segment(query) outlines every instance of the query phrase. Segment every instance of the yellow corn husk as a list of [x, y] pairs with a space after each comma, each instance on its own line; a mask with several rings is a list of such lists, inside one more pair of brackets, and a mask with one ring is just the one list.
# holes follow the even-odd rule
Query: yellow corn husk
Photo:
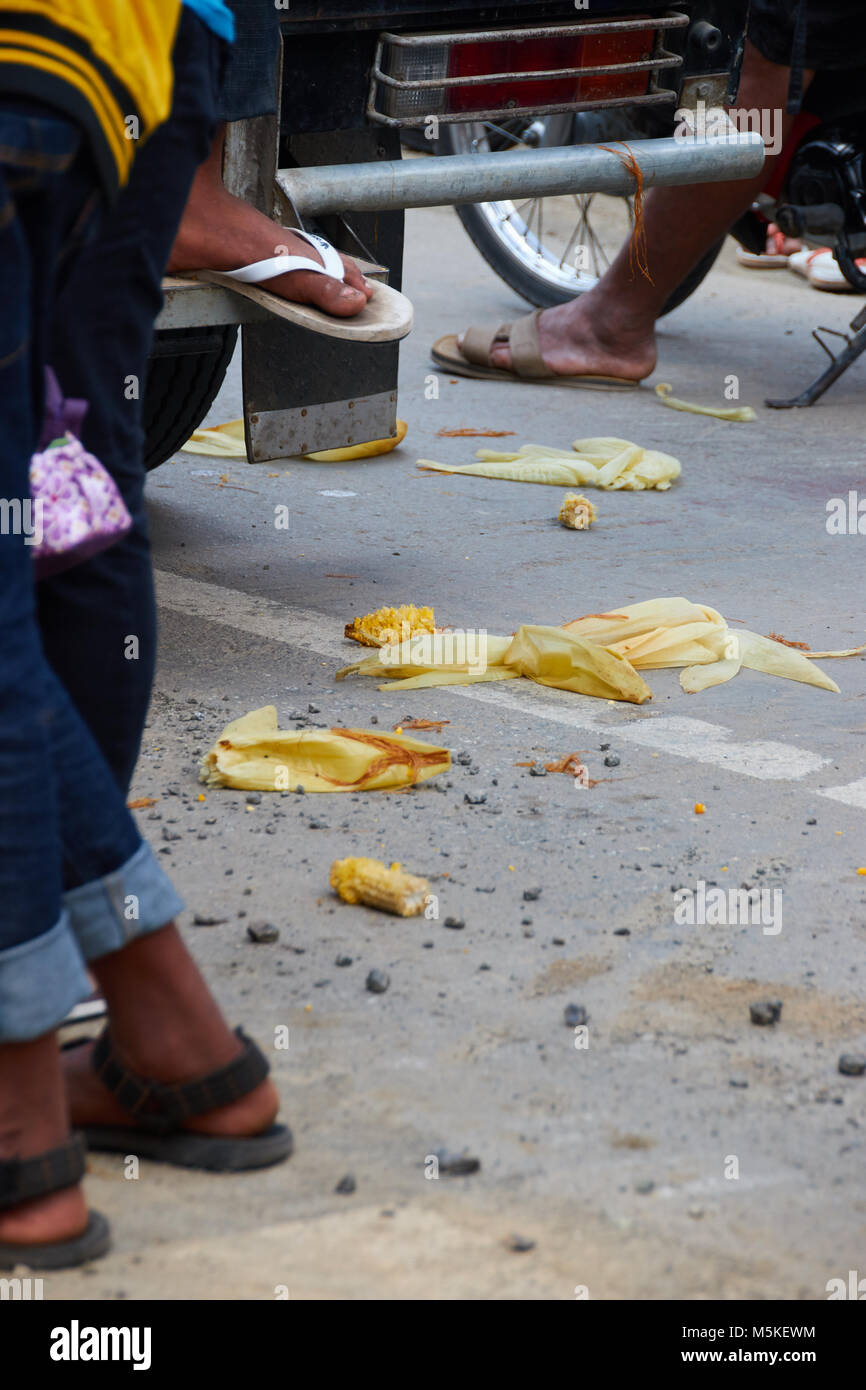
[[714, 609], [693, 603], [680, 597], [649, 600], [601, 614], [591, 614], [563, 625], [564, 630], [589, 639], [627, 658], [636, 669], [649, 669], [716, 661], [729, 654], [726, 648], [728, 630], [724, 617]]
[[746, 630], [731, 630], [722, 615], [709, 606], [694, 604], [681, 597], [650, 600], [602, 614], [593, 614], [566, 624], [564, 630], [580, 634], [626, 657], [637, 670], [684, 666], [679, 682], [686, 693], [695, 693], [733, 678], [743, 666], [839, 693], [837, 685], [809, 659], [814, 655], [822, 658], [854, 655], [866, 650], [866, 646], [843, 650], [807, 654]]
[[623, 700], [640, 704], [652, 698], [652, 692], [625, 656], [560, 628], [535, 625], [520, 625], [502, 660], [506, 667], [541, 684], [610, 700]]
[[182, 447], [183, 452], [204, 454], [214, 456], [247, 458], [243, 419], [236, 419], [213, 427], [197, 429]]
[[558, 515], [558, 519], [563, 526], [570, 529], [581, 530], [587, 530], [597, 518], [598, 512], [594, 504], [580, 494], [568, 493], [563, 500]]
[[641, 703], [651, 698], [651, 691], [624, 657], [560, 628], [524, 625], [510, 638], [483, 634], [483, 640], [461, 660], [448, 659], [458, 654], [461, 632], [415, 638], [337, 672], [337, 680], [357, 671], [361, 675], [398, 677], [380, 689], [406, 689], [510, 679], [523, 676], [543, 684], [599, 697]]
[[361, 790], [387, 790], [423, 782], [451, 766], [450, 751], [401, 735], [354, 729], [288, 731], [279, 729], [276, 708], [271, 704], [228, 724], [202, 761], [199, 780], [215, 787], [230, 787], [246, 790], [293, 790], [300, 785], [307, 792], [351, 792]]
[[638, 671], [682, 667], [680, 682], [684, 692], [693, 693], [727, 681], [744, 667], [795, 680], [837, 693], [839, 688], [810, 658], [846, 657], [866, 652], [866, 646], [808, 654], [747, 630], [731, 630], [718, 610], [677, 596], [650, 600], [602, 613], [589, 614], [559, 627], [522, 625], [511, 638], [476, 633], [476, 646], [460, 652], [460, 642], [466, 635], [459, 632], [425, 634], [385, 649], [336, 673], [339, 680], [352, 673], [393, 679], [378, 688], [404, 690], [528, 677], [539, 683], [579, 693], [640, 703], [652, 697]]
[[667, 383], [658, 383], [655, 388], [656, 394], [663, 404], [676, 410], [694, 414], [709, 416], [723, 420], [739, 422], [749, 422], [756, 420], [756, 413], [751, 406], [729, 407], [709, 407], [696, 404], [671, 396], [672, 386]]
[[419, 608], [412, 604], [395, 607], [383, 607], [369, 614], [354, 619], [352, 623], [346, 625], [344, 635], [362, 645], [373, 647], [388, 646], [424, 632], [433, 632], [435, 625], [434, 610], [430, 607]]
[[423, 470], [476, 475], [506, 480], [564, 486], [594, 486], [607, 490], [666, 490], [681, 473], [681, 463], [671, 455], [613, 437], [590, 437], [574, 441], [571, 452], [533, 444], [524, 445], [514, 453], [479, 448], [475, 453], [482, 463], [463, 466], [444, 465], [428, 459], [418, 459], [417, 466]]
[[407, 432], [407, 422], [397, 419], [396, 424], [397, 432], [395, 436], [344, 447], [310, 453], [301, 456], [306, 459], [316, 461], [346, 461], [377, 456], [390, 452], [401, 443]]
[[427, 677], [434, 674], [443, 678], [423, 680], [424, 685], [466, 683], [470, 680], [495, 679], [489, 672], [502, 665], [502, 657], [513, 639], [484, 633], [467, 633], [457, 630], [441, 633], [425, 633], [382, 648], [376, 654], [338, 670], [334, 679], [341, 680], [351, 674], [395, 677], [404, 688], [406, 679]]
[[392, 863], [389, 870], [382, 861], [361, 857], [350, 857], [333, 862], [330, 872], [330, 884], [341, 899], [350, 904], [360, 903], [400, 916], [407, 917], [417, 915], [423, 911], [430, 892], [430, 886], [426, 879], [406, 873], [399, 862]]

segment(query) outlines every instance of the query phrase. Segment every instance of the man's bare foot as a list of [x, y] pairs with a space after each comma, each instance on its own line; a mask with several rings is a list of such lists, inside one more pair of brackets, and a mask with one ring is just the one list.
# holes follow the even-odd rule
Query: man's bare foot
[[[607, 301], [593, 298], [598, 292], [593, 290], [567, 304], [545, 310], [538, 319], [539, 341], [544, 362], [558, 375], [569, 376], [599, 375], [620, 377], [636, 381], [642, 380], [654, 370], [657, 358], [653, 328], [612, 310]], [[506, 370], [511, 368], [511, 353], [507, 344], [497, 345], [491, 351], [492, 365]]]
[[[135, 1126], [134, 1117], [115, 1100], [92, 1069], [91, 1060], [93, 1044], [85, 1044], [63, 1052], [63, 1065], [72, 1122], [77, 1129], [92, 1126]], [[219, 1136], [252, 1137], [266, 1130], [274, 1123], [279, 1107], [279, 1097], [273, 1084], [267, 1078], [252, 1092], [229, 1105], [188, 1120], [183, 1128], [196, 1133]], [[123, 1057], [131, 1069], [139, 1074], [143, 1074], [128, 1058]], [[184, 1079], [172, 1074], [171, 1081]], [[185, 1079], [195, 1079], [191, 1073]]]
[[44, 1196], [31, 1199], [5, 1211], [0, 1211], [0, 1241], [13, 1244], [32, 1245], [67, 1241], [83, 1234], [88, 1224], [89, 1216], [83, 1192], [79, 1185]]
[[[138, 1076], [170, 1084], [198, 1079], [229, 1064], [243, 1047], [224, 1019], [173, 923], [143, 936], [123, 948], [91, 963], [109, 1007], [112, 1045], [120, 1061]], [[93, 1125], [121, 1126], [132, 1123], [129, 1113], [118, 1105], [91, 1068], [92, 1044], [65, 1050], [61, 1055], [72, 1123], [78, 1127]], [[260, 1133], [272, 1126], [280, 1104], [275, 1087], [267, 1078], [254, 1091], [230, 1104], [188, 1121], [186, 1128], [199, 1133], [245, 1137]]]
[[[30, 1158], [54, 1148], [69, 1138], [69, 1129], [56, 1038], [53, 1033], [26, 1043], [12, 1043], [0, 1045], [0, 1159]], [[88, 1223], [88, 1212], [81, 1186], [74, 1186], [0, 1210], [0, 1242], [31, 1244], [65, 1241], [82, 1234]]]
[[[251, 205], [229, 193], [222, 185], [197, 175], [174, 244], [168, 266], [168, 274], [204, 269], [229, 271], [282, 254], [303, 256], [321, 263], [321, 258], [311, 245], [273, 222]], [[263, 289], [294, 302], [314, 305], [337, 317], [352, 317], [361, 311], [374, 291], [350, 257], [342, 256], [347, 275], [344, 282], [312, 271], [295, 270], [262, 282]]]

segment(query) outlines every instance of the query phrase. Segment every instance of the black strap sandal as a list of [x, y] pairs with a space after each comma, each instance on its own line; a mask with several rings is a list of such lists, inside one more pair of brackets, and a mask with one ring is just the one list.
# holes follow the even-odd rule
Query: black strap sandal
[[166, 1084], [136, 1076], [117, 1059], [107, 1027], [95, 1043], [92, 1059], [93, 1069], [119, 1104], [134, 1118], [131, 1126], [90, 1126], [83, 1129], [89, 1148], [96, 1151], [119, 1152], [184, 1167], [216, 1171], [243, 1171], [274, 1165], [287, 1159], [293, 1153], [293, 1138], [287, 1126], [276, 1124], [252, 1137], [208, 1135], [183, 1129], [188, 1120], [222, 1107], [252, 1092], [269, 1075], [269, 1064], [256, 1044], [238, 1027], [236, 1034], [244, 1046], [241, 1053], [224, 1067], [204, 1077], [189, 1082]]
[[[28, 1158], [0, 1159], [0, 1210], [77, 1185], [85, 1173], [85, 1145], [80, 1135], [74, 1135], [56, 1148]], [[78, 1236], [62, 1241], [31, 1244], [0, 1242], [0, 1269], [8, 1270], [22, 1264], [34, 1270], [54, 1270], [77, 1266], [105, 1254], [111, 1245], [109, 1224], [99, 1212], [91, 1211], [86, 1229]]]

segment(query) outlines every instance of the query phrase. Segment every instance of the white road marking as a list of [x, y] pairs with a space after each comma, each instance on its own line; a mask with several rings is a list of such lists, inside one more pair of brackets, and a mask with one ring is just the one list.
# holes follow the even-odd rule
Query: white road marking
[[[571, 694], [539, 686], [522, 693], [520, 680], [500, 684], [445, 687], [448, 692], [518, 714], [559, 724], [577, 731], [610, 736], [611, 741], [635, 743], [660, 752], [765, 781], [796, 781], [812, 774], [830, 762], [830, 758], [790, 744], [766, 740], [737, 741], [728, 727], [684, 716], [659, 716], [643, 710], [627, 722], [605, 723], [602, 705]], [[155, 572], [159, 606], [189, 617], [196, 617], [347, 664], [351, 655], [334, 619], [313, 610], [283, 606], [272, 600], [159, 570]], [[866, 777], [847, 785], [821, 789], [819, 794], [866, 810]]]
[[862, 809], [866, 809], [866, 778], [862, 778], [845, 785], [821, 789], [819, 794], [828, 798]]

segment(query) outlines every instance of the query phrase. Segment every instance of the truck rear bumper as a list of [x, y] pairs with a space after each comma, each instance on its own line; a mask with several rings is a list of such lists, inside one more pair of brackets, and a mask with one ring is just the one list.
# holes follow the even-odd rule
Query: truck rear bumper
[[560, 147], [491, 154], [461, 155], [280, 169], [276, 181], [302, 217], [365, 211], [376, 211], [592, 192], [626, 196], [635, 190], [635, 177], [621, 156], [633, 156], [641, 171], [644, 187], [738, 180], [758, 175], [764, 162], [764, 144], [758, 133], [731, 133], [723, 139], [669, 137], [637, 141], [630, 145]]

